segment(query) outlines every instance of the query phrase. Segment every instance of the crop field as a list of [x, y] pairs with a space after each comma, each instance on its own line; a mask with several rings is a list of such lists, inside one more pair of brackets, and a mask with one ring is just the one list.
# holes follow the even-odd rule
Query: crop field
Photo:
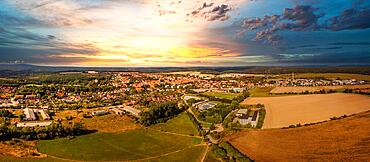
[[140, 125], [135, 123], [130, 117], [126, 116], [121, 116], [113, 114], [109, 114], [102, 116], [98, 116], [81, 120], [81, 121], [86, 129], [91, 130], [96, 130], [99, 132], [121, 132], [134, 129], [140, 128]]
[[254, 88], [249, 90], [250, 96], [253, 97], [266, 97], [273, 96], [270, 93], [271, 90], [275, 88], [273, 87], [256, 87]]
[[242, 104], [256, 104], [260, 103], [265, 105], [266, 113], [264, 124], [262, 128], [275, 128], [286, 127], [293, 124], [295, 125], [299, 123], [301, 124], [317, 122], [327, 120], [332, 117], [352, 114], [370, 110], [370, 97], [364, 96], [365, 95], [351, 94], [335, 93], [333, 94], [324, 94], [302, 95], [289, 96], [271, 97], [251, 97], [246, 99]]
[[[355, 74], [341, 73], [302, 73], [298, 74], [295, 74], [294, 77], [297, 78], [301, 78], [305, 79], [312, 78], [317, 78], [334, 79], [338, 79], [336, 78], [343, 79], [350, 79], [363, 80], [370, 81], [370, 75]], [[282, 75], [278, 77], [285, 78], [290, 78], [292, 77], [291, 74], [287, 75]]]
[[213, 96], [217, 98], [226, 99], [232, 100], [233, 99], [239, 95], [238, 93], [231, 93], [215, 92], [206, 92], [205, 95], [209, 96]]
[[330, 90], [353, 89], [370, 89], [370, 85], [368, 84], [364, 85], [355, 85], [337, 86], [327, 86], [309, 87], [277, 87], [271, 90], [270, 93], [280, 94], [283, 93], [302, 93], [306, 91], [311, 92], [317, 92], [321, 90], [326, 90], [326, 91]]
[[93, 160], [96, 161], [117, 161], [145, 159], [151, 157], [155, 157], [188, 148], [200, 143], [201, 139], [197, 138], [175, 135], [153, 130], [142, 128], [144, 129], [138, 129], [121, 133], [97, 133], [81, 136], [71, 139], [64, 138], [52, 140], [41, 140], [37, 147], [40, 152], [56, 157], [65, 159], [89, 161]]
[[[151, 157], [145, 159], [139, 160], [137, 161], [148, 162], [164, 162], [169, 161], [184, 162], [200, 162], [204, 154], [206, 147], [205, 145], [195, 145], [197, 146], [193, 146], [165, 154], [160, 155]], [[66, 159], [53, 157], [41, 158], [20, 158], [9, 156], [1, 156], [0, 154], [0, 161], [4, 161], [9, 162], [9, 161], [16, 162], [65, 162], [72, 161]]]
[[370, 124], [370, 110], [356, 115], [345, 118], [314, 125], [288, 129], [247, 130], [239, 132], [228, 137], [227, 140], [236, 148], [256, 161], [320, 161], [324, 160], [335, 161], [368, 161], [370, 157]]
[[151, 126], [151, 128], [162, 131], [176, 133], [188, 135], [198, 135], [198, 133], [197, 129], [189, 118], [186, 113], [181, 113], [176, 117], [167, 121], [166, 123], [161, 123]]
[[203, 155], [205, 151], [206, 147], [205, 145], [198, 145], [188, 148], [187, 148], [178, 152], [176, 152], [172, 154], [158, 158], [148, 160], [148, 161], [163, 162], [197, 162], [201, 161]]

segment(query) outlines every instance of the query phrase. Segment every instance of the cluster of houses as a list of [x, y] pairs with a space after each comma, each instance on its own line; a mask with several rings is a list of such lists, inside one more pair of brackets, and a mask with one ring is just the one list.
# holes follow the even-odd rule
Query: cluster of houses
[[350, 85], [357, 85], [366, 84], [366, 81], [361, 80], [351, 79], [337, 80], [339, 79], [334, 80], [330, 80], [316, 79], [317, 80], [311, 79], [277, 79], [279, 80], [274, 80], [275, 84], [273, 85], [278, 86], [331, 86]]

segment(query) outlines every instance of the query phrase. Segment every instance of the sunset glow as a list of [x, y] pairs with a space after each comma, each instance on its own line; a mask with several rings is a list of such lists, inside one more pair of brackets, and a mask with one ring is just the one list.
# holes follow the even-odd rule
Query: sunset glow
[[[339, 1], [331, 4], [338, 7], [337, 11], [328, 11], [319, 7], [329, 5], [328, 3], [287, 1], [281, 2], [270, 1], [228, 0], [219, 0], [201, 1], [195, 0], [183, 1], [163, 0], [159, 1], [151, 0], [106, 1], [96, 0], [79, 1], [73, 0], [36, 0], [20, 1], [6, 0], [1, 2], [1, 39], [5, 42], [0, 45], [0, 51], [5, 62], [20, 60], [33, 64], [54, 65], [113, 66], [193, 66], [216, 65], [247, 65], [252, 62], [261, 62], [265, 64], [278, 63], [295, 63], [299, 62], [316, 63], [318, 59], [324, 63], [354, 63], [348, 58], [359, 57], [365, 60], [369, 58], [369, 48], [361, 48], [351, 51], [352, 54], [344, 54], [350, 47], [344, 44], [335, 46], [334, 43], [352, 42], [349, 32], [351, 26], [347, 27], [335, 26], [323, 26], [330, 24], [334, 18], [344, 11], [351, 8], [351, 4]], [[351, 36], [369, 35], [368, 24], [364, 24], [359, 28], [354, 24]], [[284, 20], [288, 16], [283, 14], [293, 14], [295, 9], [313, 20], [301, 20], [301, 18], [290, 18], [291, 24]], [[368, 9], [369, 3], [361, 1], [356, 8], [359, 12]], [[334, 55], [338, 55], [338, 60], [328, 60]], [[369, 41], [368, 37], [361, 37], [361, 42]], [[363, 17], [359, 14], [357, 20], [361, 21]], [[302, 39], [292, 41], [297, 36]], [[356, 46], [363, 46], [354, 41]], [[306, 49], [313, 44], [314, 48]], [[293, 13], [285, 13], [291, 9]], [[293, 27], [287, 28], [282, 28], [289, 25]], [[277, 19], [270, 21], [269, 17]], [[305, 22], [313, 24], [299, 24]]]

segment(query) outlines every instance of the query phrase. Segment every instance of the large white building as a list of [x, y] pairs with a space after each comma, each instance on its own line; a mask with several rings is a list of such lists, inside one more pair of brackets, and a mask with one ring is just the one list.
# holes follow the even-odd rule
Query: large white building
[[33, 109], [28, 108], [24, 108], [26, 109], [23, 109], [23, 111], [25, 115], [25, 119], [23, 119], [29, 121], [36, 120], [36, 117], [34, 112]]

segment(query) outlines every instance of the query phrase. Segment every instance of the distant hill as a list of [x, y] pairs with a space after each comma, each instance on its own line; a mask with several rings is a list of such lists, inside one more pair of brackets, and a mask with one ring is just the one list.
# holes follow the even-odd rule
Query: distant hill
[[262, 74], [286, 74], [294, 72], [295, 73], [348, 73], [365, 74], [370, 75], [370, 66], [285, 66], [287, 67], [279, 66], [246, 66], [224, 67], [86, 67], [54, 66], [43, 66], [27, 64], [16, 64], [0, 63], [0, 76], [5, 77], [43, 73], [68, 72], [77, 71], [81, 72], [91, 70], [103, 72], [104, 71], [127, 71], [150, 72], [161, 72], [184, 71], [200, 71], [204, 73], [223, 73], [230, 72]]

